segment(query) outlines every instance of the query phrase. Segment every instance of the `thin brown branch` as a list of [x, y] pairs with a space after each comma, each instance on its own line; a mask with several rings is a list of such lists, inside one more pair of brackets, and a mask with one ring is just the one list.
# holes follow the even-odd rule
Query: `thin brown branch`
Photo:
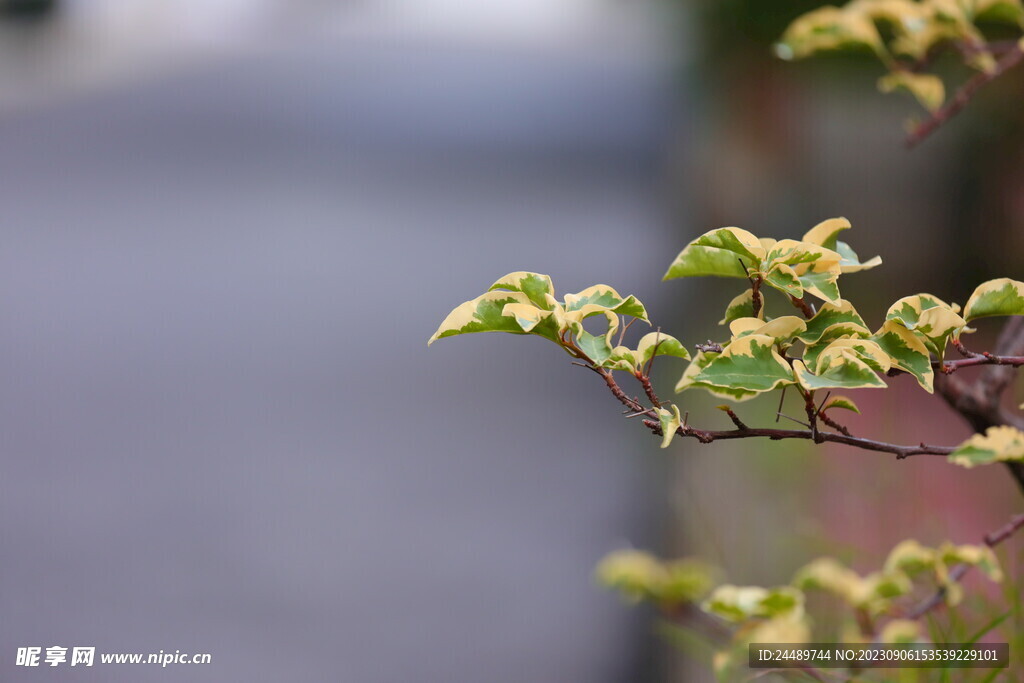
[[834, 429], [847, 436], [852, 436], [851, 432], [843, 425], [837, 422], [824, 412], [819, 412], [818, 416], [820, 420], [833, 429]]
[[790, 295], [790, 301], [795, 307], [799, 309], [804, 317], [808, 319], [813, 318], [816, 312], [813, 304], [806, 300], [806, 296], [802, 298], [798, 298]]
[[749, 429], [749, 427], [744, 423], [742, 421], [730, 406], [726, 405], [723, 405], [718, 408], [726, 413], [738, 429]]
[[[966, 358], [949, 361], [932, 361], [933, 367], [945, 374], [950, 374], [964, 367], [985, 366], [1019, 367], [1024, 366], [1024, 356], [1017, 355], [1013, 356], [1006, 356], [983, 352]], [[1002, 373], [1012, 377], [1012, 372], [1008, 373]]]
[[648, 376], [643, 374], [637, 374], [636, 377], [641, 384], [648, 398], [655, 407], [662, 407], [662, 404], [658, 397]]
[[1024, 57], [1024, 46], [1018, 43], [1008, 50], [999, 58], [991, 72], [978, 73], [970, 79], [956, 92], [954, 96], [928, 118], [914, 127], [904, 140], [907, 147], [914, 147], [963, 109], [970, 101], [979, 89], [1018, 64]]
[[[890, 453], [901, 459], [917, 455], [948, 456], [955, 447], [935, 446], [922, 443], [917, 445], [900, 445], [863, 438], [828, 432], [819, 432], [818, 437], [821, 442], [837, 443], [852, 446], [871, 451]], [[678, 436], [695, 438], [702, 443], [710, 443], [715, 441], [748, 438], [767, 438], [771, 440], [799, 439], [806, 440], [814, 440], [811, 430], [792, 430], [769, 428], [753, 428], [718, 431], [710, 430], [701, 430], [687, 426], [677, 428]], [[644, 420], [644, 425], [657, 435], [662, 435], [660, 423], [653, 420]]]
[[[1018, 530], [1024, 526], [1024, 514], [1018, 514], [1011, 518], [1009, 522], [998, 529], [986, 535], [983, 540], [989, 548], [993, 548], [1010, 537]], [[917, 619], [923, 616], [936, 607], [944, 602], [948, 589], [945, 585], [939, 587], [936, 592], [924, 600], [904, 615], [909, 619]], [[949, 582], [960, 581], [968, 572], [973, 565], [961, 564], [953, 568], [948, 575]]]

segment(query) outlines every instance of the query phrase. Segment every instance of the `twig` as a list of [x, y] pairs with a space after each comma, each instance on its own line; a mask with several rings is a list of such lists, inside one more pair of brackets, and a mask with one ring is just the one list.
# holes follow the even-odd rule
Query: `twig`
[[748, 281], [750, 282], [752, 294], [752, 305], [753, 317], [758, 317], [762, 307], [763, 301], [760, 291], [762, 280], [761, 275], [751, 276], [746, 266], [742, 259], [737, 259], [747, 276]]
[[749, 429], [747, 425], [743, 423], [737, 415], [729, 405], [723, 405], [718, 408], [726, 413], [738, 429]]
[[951, 374], [961, 368], [976, 366], [1004, 366], [1019, 367], [1024, 366], [1024, 356], [1002, 356], [987, 352], [979, 353], [970, 352], [971, 356], [966, 358], [949, 361], [932, 361], [932, 366], [945, 374]]
[[813, 318], [816, 313], [814, 306], [806, 300], [806, 297], [798, 298], [794, 296], [790, 295], [790, 300], [792, 304], [800, 310], [804, 317], [808, 319]]
[[905, 139], [906, 147], [911, 148], [918, 144], [965, 107], [980, 88], [998, 77], [1019, 63], [1024, 57], [1024, 46], [1016, 44], [999, 58], [991, 72], [981, 72], [970, 79], [957, 91], [955, 95], [927, 119], [913, 128]]

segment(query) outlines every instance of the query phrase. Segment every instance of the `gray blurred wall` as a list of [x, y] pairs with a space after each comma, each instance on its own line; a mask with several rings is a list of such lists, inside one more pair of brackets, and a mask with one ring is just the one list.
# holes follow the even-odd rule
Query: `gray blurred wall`
[[[513, 269], [548, 271], [562, 293], [602, 281], [645, 299], [654, 314], [670, 315], [658, 279], [670, 242], [658, 182], [672, 114], [668, 65], [654, 45], [496, 46], [351, 37], [284, 39], [269, 48], [16, 108], [0, 118], [0, 204], [4, 209], [0, 275], [0, 419], [5, 472], [0, 482], [0, 680], [123, 681], [570, 682], [648, 680], [653, 674], [649, 634], [635, 615], [592, 584], [592, 567], [610, 549], [656, 543], [665, 463], [595, 380], [541, 340], [490, 335], [446, 340], [427, 350], [425, 341], [448, 310]], [[17, 646], [96, 646], [99, 652], [209, 651], [211, 666], [15, 667]]]

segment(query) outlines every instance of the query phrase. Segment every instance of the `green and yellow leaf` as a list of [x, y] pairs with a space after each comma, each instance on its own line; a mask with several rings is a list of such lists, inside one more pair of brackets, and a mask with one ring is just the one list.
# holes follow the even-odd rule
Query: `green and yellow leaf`
[[774, 348], [775, 339], [764, 335], [752, 334], [735, 340], [693, 377], [694, 382], [723, 389], [759, 393], [770, 391], [782, 385], [793, 383], [794, 379], [792, 369]]
[[673, 356], [687, 360], [691, 359], [688, 351], [675, 337], [656, 331], [647, 334], [639, 340], [635, 356], [639, 362], [638, 370], [655, 356]]
[[841, 273], [850, 273], [873, 268], [881, 264], [882, 260], [877, 256], [862, 263], [856, 253], [844, 242], [838, 240], [838, 234], [842, 231], [852, 227], [849, 221], [843, 216], [822, 221], [804, 235], [803, 241], [820, 245], [825, 248], [836, 252], [841, 256], [840, 265]]
[[913, 95], [924, 108], [933, 113], [941, 107], [945, 99], [945, 88], [943, 82], [938, 76], [906, 71], [893, 71], [879, 79], [878, 84], [879, 90], [884, 93], [890, 93], [897, 90], [905, 91]]
[[698, 388], [707, 391], [718, 398], [729, 399], [740, 402], [757, 396], [759, 392], [732, 388], [720, 387], [697, 381], [697, 377], [719, 354], [698, 351], [692, 362], [688, 366], [675, 387], [676, 393], [691, 389]]
[[757, 237], [747, 231], [733, 227], [728, 227], [710, 231], [699, 237], [682, 250], [670, 266], [663, 279], [667, 280], [675, 278], [697, 276], [748, 277], [748, 269], [758, 270], [765, 251]]
[[643, 304], [633, 296], [622, 297], [617, 291], [606, 285], [594, 285], [574, 294], [566, 294], [564, 306], [568, 320], [581, 320], [587, 317], [606, 311], [610, 311], [620, 315], [628, 315], [648, 322], [647, 314]]
[[983, 317], [998, 316], [1024, 315], [1024, 282], [1014, 280], [1007, 278], [1000, 278], [983, 283], [976, 288], [964, 307], [963, 316], [967, 322]]
[[533, 272], [517, 271], [506, 275], [492, 285], [487, 291], [504, 290], [517, 291], [525, 294], [533, 304], [542, 309], [551, 310], [554, 306], [554, 288], [550, 276]]
[[977, 434], [971, 437], [958, 446], [948, 457], [949, 462], [966, 468], [1003, 461], [1019, 461], [1024, 460], [1024, 432], [1014, 427], [1006, 425], [999, 425], [988, 428], [984, 434]]
[[[753, 298], [753, 294], [752, 290], [748, 288], [732, 300], [728, 305], [723, 319], [719, 321], [719, 325], [725, 325], [736, 319], [746, 317], [754, 317]], [[764, 313], [763, 305], [757, 316], [763, 319]]]
[[834, 303], [824, 303], [812, 318], [806, 322], [806, 330], [799, 335], [799, 339], [808, 345], [814, 344], [822, 340], [829, 340], [847, 335], [863, 336], [868, 337], [870, 333], [863, 319], [859, 315], [851, 303], [847, 301], [841, 301]]
[[806, 323], [800, 318], [796, 316], [783, 316], [773, 319], [767, 323], [760, 319], [751, 317], [734, 320], [730, 325], [730, 331], [734, 338], [755, 334], [772, 337], [778, 343], [787, 344], [806, 330]]
[[700, 607], [705, 611], [733, 623], [741, 623], [753, 618], [769, 619], [786, 615], [803, 614], [804, 595], [797, 589], [791, 586], [786, 586], [770, 589], [753, 586], [742, 587], [728, 584], [717, 587]]
[[892, 366], [912, 374], [927, 392], [933, 393], [934, 373], [932, 369], [929, 352], [923, 341], [897, 321], [888, 320], [870, 339], [877, 343], [891, 359]]
[[852, 400], [845, 396], [837, 395], [830, 398], [825, 404], [822, 409], [823, 412], [833, 409], [842, 409], [851, 411], [860, 414], [860, 410]]
[[676, 434], [677, 429], [681, 426], [682, 420], [678, 406], [673, 404], [669, 409], [662, 408], [658, 408], [657, 411], [662, 432], [661, 448], [667, 448], [670, 444]]
[[[517, 317], [516, 312], [523, 313], [524, 309], [516, 307], [506, 315], [505, 309], [508, 304], [517, 304], [521, 307], [535, 306], [528, 296], [521, 292], [496, 291], [486, 293], [455, 308], [444, 320], [428, 341], [428, 345], [441, 338], [463, 334], [483, 332], [507, 332], [517, 334], [526, 334]], [[533, 317], [526, 317], [526, 324], [530, 325]], [[531, 330], [536, 327], [537, 322], [533, 322]], [[538, 315], [542, 315], [539, 308]]]

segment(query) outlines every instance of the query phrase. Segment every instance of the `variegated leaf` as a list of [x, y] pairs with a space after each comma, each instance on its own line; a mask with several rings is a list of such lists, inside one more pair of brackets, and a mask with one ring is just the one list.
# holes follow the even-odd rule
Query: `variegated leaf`
[[786, 586], [770, 589], [754, 586], [743, 587], [727, 584], [717, 587], [700, 607], [705, 611], [732, 623], [741, 623], [753, 618], [769, 618], [803, 613], [804, 596], [799, 590], [791, 586]]
[[886, 384], [866, 363], [851, 352], [846, 352], [833, 358], [830, 363], [817, 373], [811, 373], [801, 360], [794, 361], [793, 369], [798, 384], [806, 390], [811, 391], [820, 389], [835, 388], [853, 389], [860, 388], [886, 388]]
[[550, 276], [532, 272], [518, 271], [506, 275], [492, 285], [487, 291], [503, 290], [518, 291], [524, 293], [534, 305], [541, 309], [552, 310], [555, 292]]
[[[779, 240], [765, 256], [766, 282], [787, 294], [798, 298], [802, 297], [805, 290], [813, 295], [830, 302], [837, 303], [840, 299], [837, 281], [840, 274], [840, 255], [832, 250], [810, 242], [791, 240]], [[774, 274], [777, 269], [783, 274], [780, 282], [773, 281], [779, 277]], [[789, 278], [794, 278], [799, 287], [795, 287], [790, 283]]]
[[881, 92], [888, 93], [898, 90], [902, 90], [912, 94], [924, 108], [933, 113], [941, 107], [945, 99], [945, 88], [942, 80], [937, 75], [916, 73], [904, 70], [891, 72], [878, 80], [878, 87]]
[[886, 55], [884, 45], [871, 17], [857, 12], [849, 12], [836, 7], [827, 6], [809, 12], [799, 17], [789, 25], [776, 48], [776, 54], [783, 59], [797, 59], [822, 51], [853, 47], [864, 47], [882, 56]]
[[806, 322], [807, 329], [799, 335], [799, 339], [808, 345], [816, 343], [824, 338], [836, 338], [849, 334], [856, 334], [866, 336], [870, 334], [864, 321], [854, 308], [852, 304], [847, 301], [840, 301], [836, 303], [824, 303], [812, 318]]
[[958, 446], [948, 457], [949, 462], [968, 468], [980, 465], [1003, 461], [1024, 461], [1024, 433], [1014, 427], [1006, 425], [999, 425], [988, 428], [984, 434], [977, 434], [971, 437]]
[[[719, 321], [719, 325], [725, 325], [736, 319], [744, 317], [754, 317], [753, 300], [753, 294], [752, 290], [748, 288], [732, 300], [728, 305], [723, 319]], [[759, 312], [758, 317], [763, 318], [763, 306]]]
[[678, 406], [673, 404], [667, 409], [658, 407], [657, 411], [662, 432], [661, 448], [667, 448], [672, 441], [679, 427], [681, 426], [682, 420]]
[[1024, 315], [1024, 282], [1014, 280], [1007, 278], [1001, 278], [986, 282], [978, 286], [972, 294], [964, 308], [963, 315], [967, 322], [983, 317], [994, 316], [1001, 316]]
[[838, 234], [842, 231], [852, 227], [847, 218], [839, 217], [823, 221], [806, 233], [803, 237], [803, 241], [819, 245], [836, 252], [841, 256], [840, 269], [842, 273], [850, 273], [873, 268], [881, 264], [882, 260], [878, 255], [862, 263], [856, 253], [844, 242], [838, 240]]
[[851, 411], [860, 414], [860, 410], [852, 400], [845, 396], [837, 395], [832, 397], [826, 402], [822, 408], [823, 412], [833, 409], [842, 409]]
[[983, 545], [955, 545], [947, 541], [936, 550], [939, 558], [947, 567], [951, 568], [959, 563], [977, 567], [993, 582], [1001, 582], [1004, 577], [998, 558], [990, 547]]
[[714, 386], [696, 380], [697, 376], [720, 354], [698, 351], [676, 385], [675, 389], [676, 393], [696, 388], [705, 390], [718, 398], [731, 399], [737, 402], [741, 402], [757, 396], [760, 392]]
[[639, 369], [648, 363], [652, 357], [667, 355], [689, 360], [690, 356], [688, 350], [674, 337], [658, 331], [647, 334], [639, 340], [636, 353]]
[[782, 316], [766, 322], [757, 318], [741, 318], [730, 323], [730, 331], [735, 338], [755, 334], [772, 337], [776, 342], [787, 345], [795, 338], [806, 330], [806, 322], [797, 316]]
[[[524, 309], [515, 308], [506, 315], [505, 309], [508, 304], [515, 304], [526, 307], [534, 306], [532, 301], [523, 292], [495, 291], [486, 293], [455, 308], [444, 320], [428, 341], [428, 345], [441, 338], [463, 334], [482, 332], [506, 332], [520, 334], [526, 333], [514, 312], [524, 313]], [[530, 330], [534, 331], [539, 321], [534, 321]], [[526, 324], [531, 324], [529, 319], [525, 319]]]
[[921, 336], [927, 349], [942, 360], [949, 337], [958, 334], [966, 325], [966, 321], [948, 304], [930, 294], [920, 294], [902, 298], [893, 304], [887, 312], [886, 320], [894, 320]]
[[909, 330], [896, 321], [888, 320], [870, 339], [877, 343], [891, 359], [892, 366], [910, 373], [916, 378], [921, 387], [933, 394], [934, 373], [931, 366], [929, 351], [923, 342]]
[[891, 550], [884, 565], [885, 571], [901, 571], [910, 575], [933, 570], [938, 557], [934, 550], [924, 546], [915, 540], [909, 539], [901, 542]]
[[793, 370], [774, 348], [774, 339], [768, 336], [752, 334], [735, 340], [693, 377], [694, 382], [723, 389], [760, 393], [772, 390], [782, 385], [794, 383]]
[[699, 276], [748, 277], [748, 269], [758, 270], [765, 251], [757, 237], [747, 231], [732, 226], [707, 232], [689, 244], [676, 258], [664, 276], [665, 280], [683, 277]]
[[648, 320], [646, 311], [642, 303], [633, 296], [622, 297], [616, 290], [606, 285], [594, 285], [574, 294], [565, 294], [565, 310], [569, 320], [582, 319], [604, 311], [610, 311], [618, 314], [631, 316], [646, 321]]

